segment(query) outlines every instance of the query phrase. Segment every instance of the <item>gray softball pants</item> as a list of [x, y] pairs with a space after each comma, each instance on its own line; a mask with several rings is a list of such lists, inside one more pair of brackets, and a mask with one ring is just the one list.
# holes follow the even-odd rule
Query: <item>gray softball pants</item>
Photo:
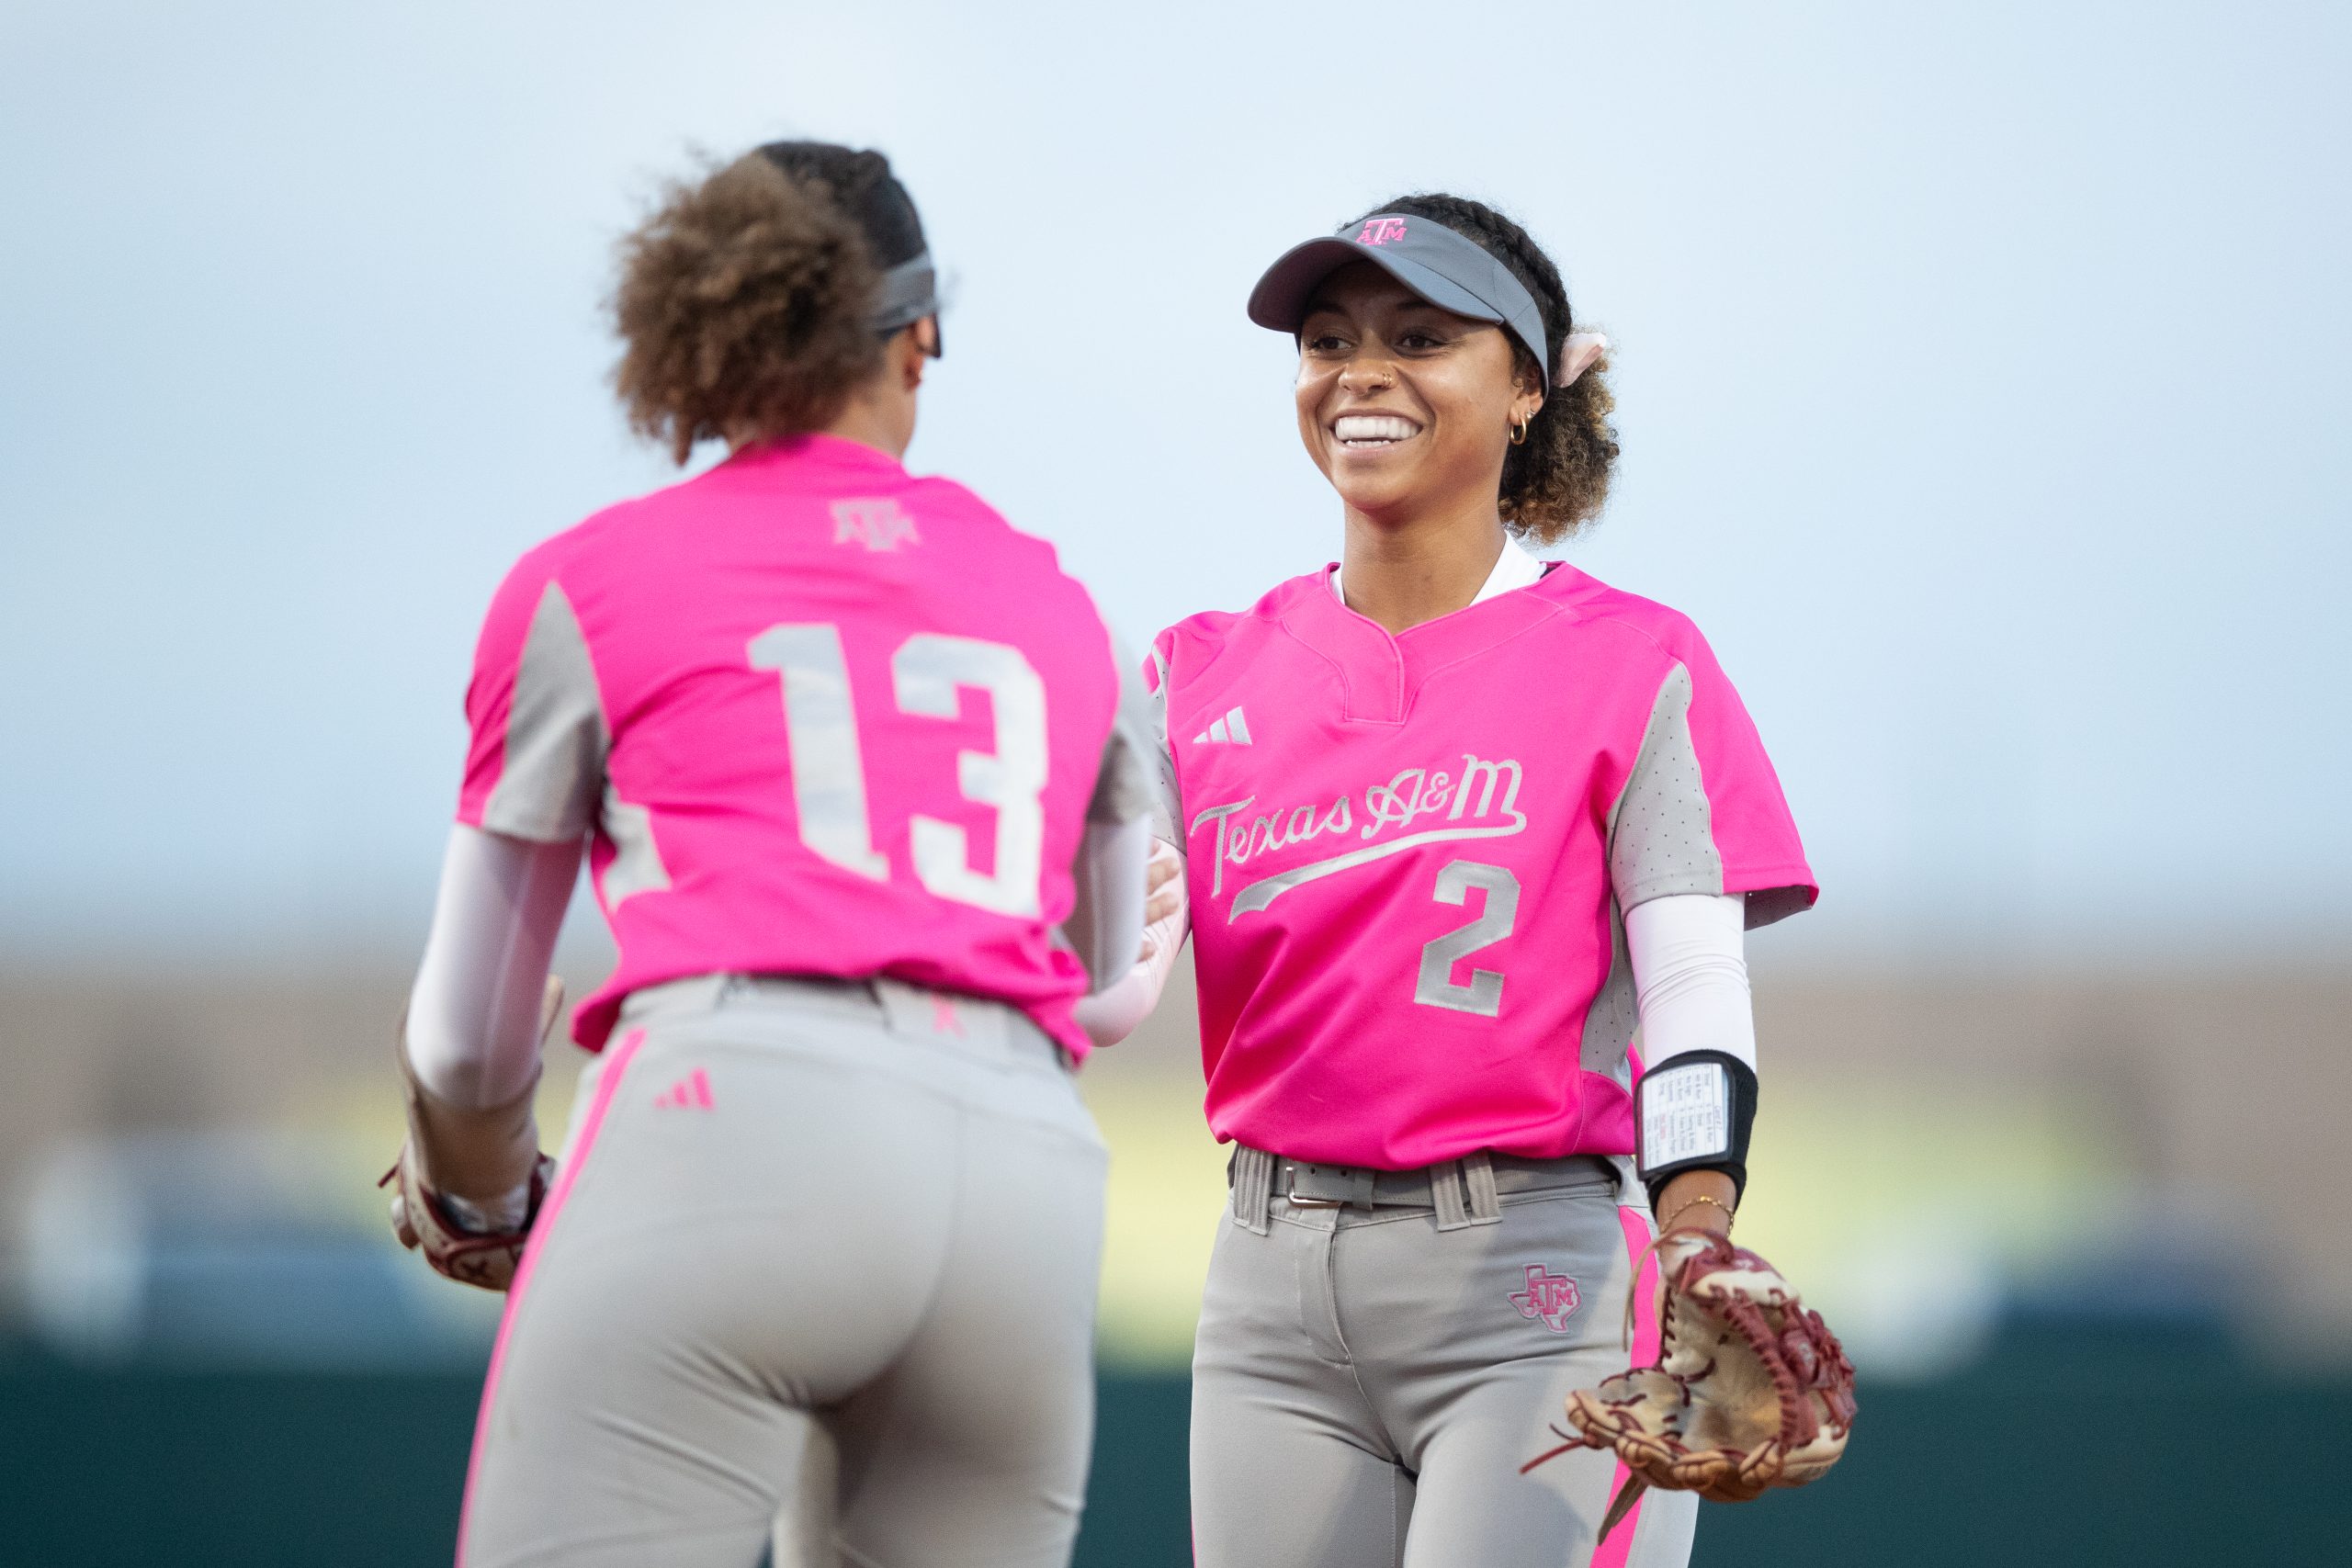
[[655, 987], [630, 999], [612, 1043], [582, 1088], [565, 1156], [512, 1292], [483, 1395], [458, 1553], [461, 1568], [605, 1568], [656, 1562], [679, 1568], [754, 1568], [772, 1549], [779, 1568], [848, 1563], [880, 1568], [1062, 1568], [1076, 1534], [1092, 1437], [1092, 1341], [1105, 1153], [1055, 1044], [1011, 1008], [897, 985], [711, 976]]
[[1566, 1395], [1657, 1354], [1654, 1320], [1624, 1343], [1624, 1312], [1634, 1257], [1649, 1244], [1650, 1220], [1636, 1186], [1622, 1209], [1618, 1164], [1596, 1159], [1526, 1163], [1478, 1157], [1404, 1174], [1298, 1166], [1246, 1149], [1237, 1155], [1233, 1211], [1216, 1241], [1195, 1347], [1191, 1452], [1196, 1565], [1210, 1568], [1684, 1568], [1691, 1547], [1697, 1504], [1692, 1495], [1651, 1492], [1596, 1552], [1595, 1534], [1621, 1472], [1611, 1454], [1578, 1449], [1522, 1475], [1519, 1467], [1556, 1444]]

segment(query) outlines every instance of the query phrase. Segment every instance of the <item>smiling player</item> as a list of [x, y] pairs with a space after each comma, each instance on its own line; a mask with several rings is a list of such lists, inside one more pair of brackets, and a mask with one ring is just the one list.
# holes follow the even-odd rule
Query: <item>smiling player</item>
[[1695, 1517], [1689, 1494], [1654, 1495], [1595, 1554], [1613, 1461], [1590, 1449], [1521, 1475], [1567, 1393], [1625, 1368], [1619, 1312], [1657, 1213], [1669, 1229], [1727, 1230], [1740, 1190], [1757, 1080], [1741, 932], [1810, 906], [1814, 881], [1758, 736], [1705, 642], [1684, 616], [1522, 548], [1559, 538], [1600, 510], [1616, 452], [1599, 337], [1576, 331], [1557, 270], [1519, 226], [1476, 201], [1430, 195], [1398, 199], [1281, 257], [1250, 296], [1251, 319], [1297, 336], [1299, 434], [1344, 504], [1343, 563], [1282, 583], [1245, 613], [1194, 615], [1159, 637], [1147, 677], [1163, 710], [1163, 795], [1187, 868], [1211, 1127], [1234, 1145], [1231, 1214], [1215, 1249], [1195, 1350], [1192, 1474], [1202, 1568], [1683, 1563]]

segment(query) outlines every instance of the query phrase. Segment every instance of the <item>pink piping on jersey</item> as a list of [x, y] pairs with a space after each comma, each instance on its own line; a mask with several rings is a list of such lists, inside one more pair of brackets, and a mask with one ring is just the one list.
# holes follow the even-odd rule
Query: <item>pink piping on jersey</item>
[[[1643, 1211], [1621, 1205], [1619, 1214], [1629, 1259], [1640, 1261], [1641, 1270], [1636, 1285], [1638, 1308], [1630, 1365], [1639, 1368], [1656, 1363], [1660, 1343], [1660, 1327], [1656, 1310], [1657, 1270], [1655, 1252], [1644, 1258], [1651, 1240], [1650, 1224]], [[1633, 1511], [1591, 1556], [1589, 1568], [1624, 1568], [1639, 1527], [1642, 1504], [1637, 1502]], [[1608, 1495], [1611, 1500], [1625, 1483], [1630, 1472], [1621, 1463], [1615, 1467]]]
[[602, 1064], [598, 1083], [570, 1157], [564, 1163], [536, 1219], [511, 1285], [489, 1361], [461, 1506], [455, 1568], [464, 1568], [468, 1524], [503, 1361], [521, 1301], [552, 1227], [600, 1131], [603, 1121], [628, 1066], [646, 1035], [642, 1029], [629, 1032]]

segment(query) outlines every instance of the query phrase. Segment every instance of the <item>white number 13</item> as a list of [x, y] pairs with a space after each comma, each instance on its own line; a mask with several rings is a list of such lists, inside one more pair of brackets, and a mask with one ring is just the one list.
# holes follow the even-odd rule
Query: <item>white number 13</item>
[[[896, 705], [909, 715], [953, 719], [959, 712], [958, 689], [971, 686], [990, 695], [996, 750], [958, 752], [958, 785], [962, 797], [996, 812], [993, 870], [984, 874], [971, 866], [967, 831], [956, 824], [915, 813], [910, 822], [914, 874], [936, 897], [1007, 915], [1035, 917], [1040, 911], [1044, 817], [1040, 797], [1048, 773], [1045, 683], [1020, 651], [1006, 645], [952, 636], [919, 633], [903, 642], [891, 660]], [[747, 649], [752, 667], [780, 671], [796, 807], [802, 842], [827, 862], [877, 882], [889, 878], [888, 858], [874, 848], [865, 790], [865, 772], [839, 628], [830, 623], [776, 625], [751, 640]]]

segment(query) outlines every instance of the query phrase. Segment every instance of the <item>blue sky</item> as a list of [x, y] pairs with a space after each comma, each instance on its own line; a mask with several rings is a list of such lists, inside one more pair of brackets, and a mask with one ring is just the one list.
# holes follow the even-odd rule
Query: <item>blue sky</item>
[[604, 385], [611, 242], [691, 154], [801, 133], [882, 146], [915, 191], [955, 288], [949, 343], [910, 463], [960, 478], [1060, 548], [1132, 640], [1193, 609], [1236, 605], [1336, 551], [1338, 513], [1290, 428], [1288, 344], [1242, 319], [1248, 284], [1279, 249], [1402, 188], [1445, 186], [1507, 206], [1554, 250], [1581, 315], [1615, 337], [1624, 463], [1611, 510], [1567, 558], [1699, 619], [1772, 745], [1827, 895], [1786, 951], [1837, 957], [2341, 948], [2352, 838], [2344, 809], [2352, 467], [2344, 433], [2352, 267], [2352, 12], [2312, 6], [1277, 6], [798, 7], [713, 4], [175, 7], [26, 0], [0, 19], [0, 942], [22, 954], [404, 950], [421, 936], [463, 740], [458, 708], [474, 626], [499, 571], [531, 542], [670, 472], [624, 432]]

